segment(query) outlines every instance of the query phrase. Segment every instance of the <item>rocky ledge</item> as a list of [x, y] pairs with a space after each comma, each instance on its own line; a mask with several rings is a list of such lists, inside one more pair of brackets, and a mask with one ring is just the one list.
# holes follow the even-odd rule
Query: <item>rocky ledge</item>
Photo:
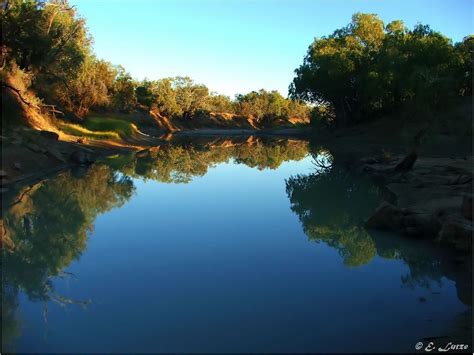
[[471, 252], [472, 248], [473, 223], [472, 204], [473, 157], [455, 158], [419, 158], [415, 156], [400, 157], [392, 159], [382, 158], [363, 158], [356, 165], [357, 170], [375, 180], [387, 189], [389, 198], [378, 207], [366, 222], [367, 228], [392, 231], [413, 237], [425, 237], [430, 238], [441, 244], [453, 246], [455, 249]]

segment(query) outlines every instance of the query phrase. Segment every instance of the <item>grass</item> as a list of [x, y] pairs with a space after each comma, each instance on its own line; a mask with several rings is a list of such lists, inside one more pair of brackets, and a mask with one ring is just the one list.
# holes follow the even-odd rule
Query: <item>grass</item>
[[119, 136], [124, 138], [128, 137], [132, 137], [137, 131], [137, 127], [132, 123], [119, 119], [108, 117], [90, 117], [85, 120], [83, 124], [87, 129], [91, 131], [108, 132], [116, 132]]
[[116, 132], [106, 131], [92, 131], [78, 124], [64, 123], [60, 123], [60, 127], [64, 132], [75, 136], [91, 138], [98, 139], [120, 139], [120, 135]]
[[61, 127], [64, 132], [74, 135], [96, 139], [116, 139], [116, 140], [133, 137], [138, 131], [137, 127], [132, 123], [119, 119], [107, 117], [89, 117], [80, 124], [62, 123]]

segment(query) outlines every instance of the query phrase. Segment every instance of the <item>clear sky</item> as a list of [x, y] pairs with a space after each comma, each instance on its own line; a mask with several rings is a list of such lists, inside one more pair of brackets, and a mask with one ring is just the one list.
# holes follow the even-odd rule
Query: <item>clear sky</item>
[[259, 0], [102, 0], [71, 0], [81, 15], [87, 19], [87, 25], [94, 38], [94, 50], [98, 57], [123, 66], [137, 79], [156, 79], [172, 76], [189, 76], [199, 83], [206, 84], [211, 90], [231, 96], [263, 88], [271, 90], [276, 89], [286, 96], [288, 86], [292, 79], [294, 69], [300, 65], [309, 45], [315, 37], [326, 35], [350, 22], [352, 14], [356, 12], [377, 13], [385, 23], [395, 19], [402, 19], [409, 28], [419, 22], [425, 23], [456, 41], [473, 32], [473, 0]]

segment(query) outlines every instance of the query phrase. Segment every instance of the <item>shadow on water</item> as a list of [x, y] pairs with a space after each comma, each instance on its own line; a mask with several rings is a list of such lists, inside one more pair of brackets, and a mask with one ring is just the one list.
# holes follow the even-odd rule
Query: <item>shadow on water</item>
[[[125, 204], [135, 192], [134, 178], [170, 183], [188, 183], [196, 176], [205, 175], [210, 167], [221, 163], [232, 162], [258, 169], [277, 169], [284, 161], [299, 160], [308, 155], [308, 144], [303, 141], [261, 139], [253, 137], [246, 139], [216, 139], [211, 141], [185, 142], [157, 147], [134, 154], [113, 156], [86, 169], [82, 168], [61, 173], [55, 177], [19, 189], [2, 197], [2, 270], [3, 274], [2, 295], [2, 342], [4, 348], [21, 335], [22, 325], [16, 314], [19, 294], [23, 294], [31, 301], [43, 302], [46, 322], [48, 303], [53, 302], [63, 307], [88, 306], [90, 300], [65, 298], [54, 290], [54, 279], [76, 277], [65, 270], [72, 262], [79, 259], [85, 250], [97, 216]], [[335, 164], [329, 151], [319, 150], [313, 154], [315, 167], [313, 173], [306, 175], [296, 175], [286, 180], [286, 191], [291, 204], [291, 210], [296, 213], [309, 240], [327, 245], [338, 251], [346, 266], [357, 267], [368, 263], [376, 257], [401, 260], [408, 266], [410, 272], [399, 280], [403, 287], [429, 287], [432, 282], [440, 282], [445, 277], [455, 282], [459, 299], [469, 306], [471, 301], [471, 273], [458, 263], [456, 256], [421, 240], [411, 240], [392, 235], [367, 231], [363, 226], [363, 221], [383, 197], [383, 191], [366, 180], [351, 175]], [[465, 340], [459, 332], [453, 335]]]

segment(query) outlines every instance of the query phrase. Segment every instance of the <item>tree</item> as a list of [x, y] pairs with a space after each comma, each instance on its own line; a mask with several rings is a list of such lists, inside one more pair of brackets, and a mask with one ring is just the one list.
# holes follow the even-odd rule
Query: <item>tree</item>
[[137, 86], [135, 90], [137, 102], [140, 104], [145, 106], [150, 109], [156, 98], [156, 94], [153, 82], [146, 80], [145, 80], [138, 86]]
[[466, 75], [472, 62], [465, 45], [459, 44], [454, 46], [449, 39], [425, 25], [417, 24], [412, 31], [407, 30], [402, 21], [394, 21], [386, 25], [375, 15], [356, 13], [352, 18], [352, 22], [347, 26], [337, 30], [329, 36], [315, 39], [309, 48], [302, 65], [295, 70], [295, 77], [289, 88], [291, 97], [331, 108], [335, 115], [334, 124], [341, 125], [379, 116], [384, 113], [403, 107], [411, 108], [414, 113], [423, 113], [434, 107], [438, 107], [461, 95], [472, 94], [467, 87]]
[[117, 74], [113, 84], [111, 92], [112, 94], [112, 106], [115, 110], [127, 112], [131, 111], [136, 105], [137, 101], [135, 92], [136, 84], [130, 74], [126, 72], [122, 66], [117, 66]]
[[170, 77], [156, 81], [156, 94], [154, 102], [158, 111], [164, 116], [169, 117], [178, 116], [182, 114], [182, 111], [178, 105], [176, 98], [176, 93], [173, 87], [173, 81]]
[[1, 12], [2, 24], [2, 53], [6, 54], [3, 65], [7, 66], [13, 62], [22, 70], [31, 73], [33, 86], [41, 95], [49, 97], [50, 85], [59, 82], [63, 83], [76, 75], [85, 58], [90, 51], [91, 38], [88, 36], [84, 20], [77, 15], [75, 9], [69, 5], [66, 0], [49, 2], [13, 0], [8, 2], [6, 8]]
[[66, 81], [65, 89], [60, 83], [53, 88], [53, 96], [68, 110], [76, 113], [81, 117], [87, 114], [91, 108], [95, 108], [106, 107], [110, 102], [110, 97], [117, 71], [110, 63], [97, 59], [92, 56], [87, 56], [76, 76]]
[[191, 78], [187, 77], [177, 77], [173, 79], [173, 88], [176, 94], [176, 100], [177, 104], [182, 112], [183, 118], [189, 118], [193, 116], [197, 111], [204, 108], [205, 101], [209, 95], [209, 91], [207, 87], [203, 85], [195, 84]]
[[222, 95], [220, 95], [214, 92], [212, 92], [209, 96], [206, 101], [206, 108], [207, 110], [212, 112], [227, 113], [234, 113], [234, 108], [233, 104], [231, 100], [228, 96]]

